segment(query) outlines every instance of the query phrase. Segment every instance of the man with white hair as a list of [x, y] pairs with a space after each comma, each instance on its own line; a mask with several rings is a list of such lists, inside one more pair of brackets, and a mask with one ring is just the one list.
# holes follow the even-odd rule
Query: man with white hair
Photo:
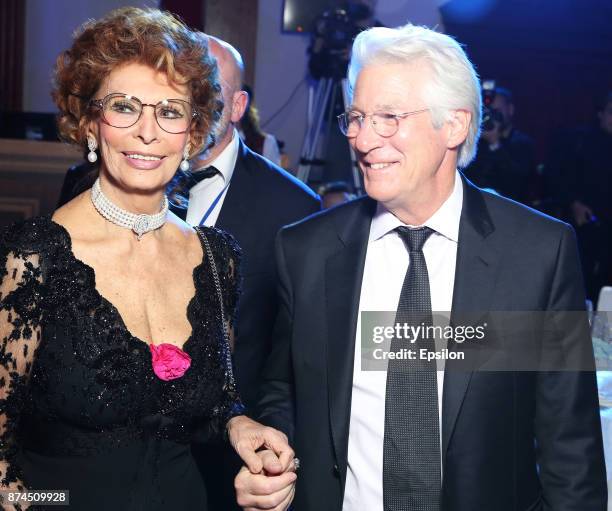
[[[433, 311], [452, 311], [452, 325], [460, 325], [462, 314], [495, 311], [584, 311], [585, 301], [574, 235], [569, 226], [516, 203], [478, 189], [459, 172], [473, 157], [480, 127], [480, 89], [477, 75], [460, 45], [454, 39], [425, 28], [408, 25], [397, 29], [372, 28], [355, 39], [348, 77], [353, 91], [350, 109], [339, 117], [340, 126], [356, 153], [368, 196], [283, 229], [276, 240], [281, 303], [273, 350], [266, 371], [258, 420], [286, 432], [300, 461], [296, 488], [292, 477], [252, 474], [244, 468], [236, 480], [238, 502], [247, 509], [284, 509], [295, 489], [294, 511], [462, 511], [605, 510], [606, 481], [592, 353], [584, 322], [575, 322], [576, 331], [561, 334], [555, 347], [584, 353], [584, 371], [524, 371], [521, 365], [482, 371], [488, 365], [464, 365], [453, 371], [450, 361], [443, 372], [418, 357], [432, 353], [435, 348], [427, 338], [418, 338], [417, 360], [389, 359], [384, 371], [368, 371], [370, 341], [362, 330], [367, 311], [394, 311], [395, 323], [411, 325], [416, 314], [423, 325], [429, 325]], [[526, 335], [523, 325], [507, 321], [501, 339], [510, 345]], [[246, 450], [253, 428], [229, 429], [234, 444]], [[387, 354], [402, 353], [396, 329]], [[460, 347], [450, 338], [447, 349], [458, 353]]]

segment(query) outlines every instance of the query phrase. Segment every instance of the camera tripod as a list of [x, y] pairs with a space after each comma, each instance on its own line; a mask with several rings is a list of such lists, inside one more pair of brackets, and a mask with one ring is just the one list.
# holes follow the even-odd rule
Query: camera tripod
[[[345, 78], [341, 81], [327, 77], [318, 80], [316, 84], [309, 87], [307, 119], [307, 126], [300, 155], [300, 161], [297, 173], [297, 177], [305, 183], [309, 180], [311, 170], [313, 165], [323, 165], [325, 160], [316, 155], [327, 155], [330, 131], [334, 121], [334, 107], [337, 95], [341, 93], [342, 103], [345, 107], [349, 103], [348, 90], [348, 82]], [[361, 192], [361, 181], [354, 151], [349, 145], [353, 186], [356, 192]], [[325, 129], [323, 129], [325, 120]]]

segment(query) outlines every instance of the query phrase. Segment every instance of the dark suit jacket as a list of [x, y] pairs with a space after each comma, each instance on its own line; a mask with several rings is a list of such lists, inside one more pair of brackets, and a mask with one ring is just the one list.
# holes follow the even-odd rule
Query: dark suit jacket
[[[374, 200], [362, 198], [281, 230], [277, 242], [281, 308], [275, 330], [274, 346], [266, 369], [259, 419], [289, 433], [301, 462], [295, 499], [295, 511], [341, 511], [346, 474], [356, 322], [370, 223], [375, 210]], [[442, 407], [443, 511], [605, 510], [607, 494], [595, 376], [593, 372], [445, 372]], [[464, 200], [461, 214], [452, 315], [462, 311], [515, 311], [584, 310], [584, 295], [574, 235], [570, 227], [509, 200], [482, 191], [464, 179]]]
[[98, 166], [85, 161], [85, 162], [70, 167], [65, 175], [57, 205], [58, 209], [65, 204], [86, 190], [92, 187], [98, 175]]
[[[230, 184], [215, 226], [233, 234], [242, 249], [241, 269], [243, 280], [234, 332], [235, 336], [234, 363], [236, 381], [241, 398], [248, 410], [256, 404], [263, 366], [271, 348], [271, 336], [278, 308], [276, 292], [276, 270], [274, 262], [274, 239], [281, 227], [302, 219], [321, 209], [319, 197], [301, 182], [268, 160], [255, 153], [240, 140], [239, 152]], [[193, 452], [206, 483], [208, 494], [208, 506], [211, 511], [238, 511], [233, 483], [234, 478], [242, 463], [227, 443], [220, 444], [213, 441], [205, 445], [193, 445]], [[186, 215], [186, 209], [172, 209], [183, 220]]]
[[[234, 359], [237, 384], [242, 399], [248, 408], [255, 405], [263, 367], [271, 345], [271, 335], [277, 311], [276, 282], [276, 270], [274, 262], [274, 239], [281, 227], [300, 220], [321, 209], [319, 197], [300, 181], [268, 160], [255, 153], [241, 141], [233, 176], [215, 226], [232, 234], [237, 240], [242, 250], [242, 290], [235, 329], [235, 346]], [[184, 219], [186, 210], [172, 210]]]

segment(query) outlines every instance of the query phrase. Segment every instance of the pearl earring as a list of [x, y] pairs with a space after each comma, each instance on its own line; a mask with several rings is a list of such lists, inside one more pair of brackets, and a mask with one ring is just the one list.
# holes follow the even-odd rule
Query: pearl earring
[[90, 136], [88, 136], [87, 141], [89, 152], [87, 156], [88, 161], [93, 164], [97, 161], [98, 157], [96, 152], [95, 152], [97, 148], [97, 143], [95, 138]]
[[183, 155], [183, 159], [181, 162], [179, 167], [181, 171], [186, 172], [190, 169], [190, 164], [188, 160], [189, 156], [189, 151], [187, 147], [185, 147]]

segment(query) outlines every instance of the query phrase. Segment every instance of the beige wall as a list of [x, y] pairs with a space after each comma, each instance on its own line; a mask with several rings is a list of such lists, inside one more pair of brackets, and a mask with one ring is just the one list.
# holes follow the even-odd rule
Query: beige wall
[[51, 213], [55, 208], [67, 168], [82, 161], [82, 155], [79, 150], [69, 145], [58, 142], [50, 142], [0, 139], [0, 228], [16, 221], [36, 215]]

